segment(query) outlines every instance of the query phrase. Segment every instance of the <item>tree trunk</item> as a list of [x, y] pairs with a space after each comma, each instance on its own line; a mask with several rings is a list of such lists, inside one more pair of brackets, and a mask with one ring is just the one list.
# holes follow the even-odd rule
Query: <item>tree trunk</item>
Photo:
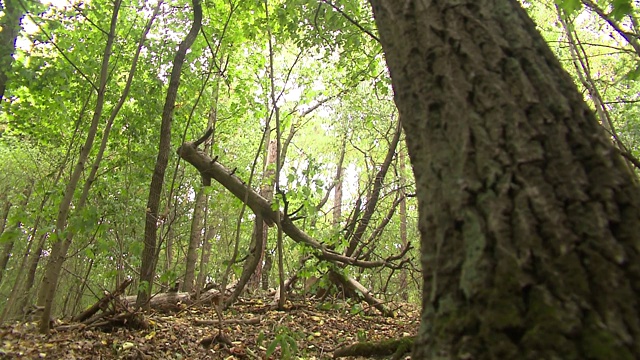
[[[398, 153], [398, 158], [400, 174], [399, 178], [400, 194], [399, 214], [400, 228], [400, 241], [403, 248], [408, 246], [407, 231], [407, 219], [406, 196], [406, 149], [402, 147]], [[406, 268], [401, 269], [399, 274], [400, 292], [400, 298], [406, 302], [408, 299], [408, 269]]]
[[[27, 277], [25, 283], [25, 292], [29, 292], [35, 284], [35, 279], [37, 270], [44, 248], [45, 243], [49, 235], [45, 233], [39, 236], [39, 238], [36, 249], [31, 253], [25, 254], [25, 256], [28, 256], [28, 270]], [[31, 242], [33, 242], [33, 237]]]
[[195, 270], [197, 263], [198, 256], [197, 249], [202, 242], [203, 236], [202, 232], [204, 223], [205, 208], [207, 197], [204, 186], [200, 185], [195, 198], [193, 216], [191, 224], [189, 242], [185, 262], [185, 274], [182, 289], [183, 292], [191, 292], [193, 288], [193, 284], [195, 277]]
[[358, 224], [354, 232], [349, 234], [350, 236], [348, 247], [346, 248], [344, 252], [346, 256], [352, 256], [361, 243], [362, 237], [368, 228], [371, 218], [375, 211], [381, 192], [384, 179], [387, 173], [392, 161], [395, 156], [401, 133], [401, 122], [399, 119], [393, 136], [390, 142], [388, 150], [384, 160], [375, 176], [370, 194], [367, 198], [367, 202], [362, 216], [359, 220], [355, 215], [351, 221], [357, 222]]
[[110, 59], [115, 38], [116, 25], [120, 7], [122, 0], [116, 0], [114, 6], [111, 18], [110, 28], [103, 56], [97, 94], [95, 109], [87, 136], [64, 192], [63, 198], [59, 204], [52, 247], [49, 259], [46, 265], [44, 275], [38, 296], [38, 304], [44, 307], [40, 321], [39, 332], [48, 333], [53, 303], [61, 271], [72, 239], [65, 234], [73, 197], [81, 177], [85, 170], [85, 165], [93, 146], [104, 106]]
[[0, 199], [3, 205], [2, 206], [2, 211], [0, 214], [0, 234], [1, 236], [6, 227], [7, 220], [8, 218], [9, 212], [13, 204], [11, 202], [8, 197], [8, 194], [7, 194], [5, 189], [1, 195], [0, 193]]
[[197, 278], [196, 291], [196, 299], [199, 299], [202, 290], [205, 286], [207, 279], [207, 269], [210, 257], [211, 251], [211, 243], [217, 235], [216, 234], [216, 227], [212, 225], [207, 225], [202, 250], [199, 270]]
[[201, 26], [202, 16], [202, 10], [200, 0], [192, 0], [194, 16], [192, 26], [189, 32], [179, 46], [173, 61], [169, 84], [162, 115], [160, 134], [159, 149], [150, 187], [145, 219], [145, 226], [144, 243], [140, 273], [140, 285], [142, 285], [137, 297], [136, 306], [141, 307], [147, 303], [151, 293], [156, 263], [156, 243], [160, 199], [164, 181], [164, 176], [168, 161], [170, 151], [171, 131], [172, 120], [182, 68], [187, 51], [195, 41]]
[[10, 71], [14, 60], [13, 55], [15, 51], [16, 42], [20, 29], [20, 19], [24, 16], [25, 11], [19, 1], [13, 0], [4, 0], [0, 5], [0, 9], [4, 14], [1, 20], [0, 25], [1, 29], [0, 34], [0, 101], [4, 98], [4, 94]]
[[[209, 195], [205, 193], [205, 184], [201, 184], [197, 192], [194, 204], [194, 210], [190, 232], [189, 244], [186, 259], [185, 273], [183, 287], [183, 292], [191, 292], [192, 290], [195, 277], [195, 270], [197, 263], [197, 248], [202, 244], [208, 240], [203, 232], [205, 231], [205, 219], [207, 212], [209, 200]], [[210, 155], [215, 136], [215, 132], [217, 116], [217, 109], [219, 85], [219, 79], [216, 78], [213, 88], [212, 100], [212, 104], [209, 111], [207, 127], [213, 131], [211, 135], [205, 142], [204, 152]]]
[[[253, 242], [256, 246], [257, 255], [259, 258], [257, 264], [250, 281], [249, 286], [253, 289], [259, 289], [262, 281], [263, 262], [264, 260], [268, 236], [268, 228], [264, 223], [262, 217], [255, 217], [255, 227], [254, 236], [260, 236], [262, 239], [254, 239]], [[263, 173], [262, 184], [260, 188], [260, 195], [269, 202], [273, 199], [274, 185], [275, 166], [277, 158], [277, 143], [275, 139], [268, 141], [266, 162], [265, 163]]]
[[423, 292], [422, 321], [412, 358], [421, 359], [640, 359], [639, 291], [640, 287], [640, 197], [632, 176], [567, 73], [562, 68], [517, 1], [497, 0], [456, 1], [452, 0], [413, 1], [371, 0], [406, 136], [417, 187], [424, 287]]
[[343, 174], [345, 170], [344, 165], [343, 165], [346, 152], [346, 134], [342, 141], [342, 146], [340, 155], [336, 170], [334, 182], [335, 184], [332, 215], [333, 217], [332, 225], [334, 230], [339, 230], [342, 217], [343, 183]]
[[[12, 249], [14, 244], [14, 240], [10, 239], [4, 244], [2, 253], [0, 256], [0, 284], [1, 284], [3, 277], [4, 272], [9, 261]], [[2, 195], [4, 203], [2, 207], [2, 212], [0, 215], [0, 236], [4, 233], [9, 213], [10, 210], [13, 204], [9, 200], [6, 193]]]

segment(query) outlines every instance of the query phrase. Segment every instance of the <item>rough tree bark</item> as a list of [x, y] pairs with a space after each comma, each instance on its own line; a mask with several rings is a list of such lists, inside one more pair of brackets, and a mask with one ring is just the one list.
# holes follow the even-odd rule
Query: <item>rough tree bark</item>
[[150, 296], [155, 272], [156, 260], [156, 242], [160, 199], [164, 181], [164, 176], [170, 151], [171, 131], [171, 126], [180, 79], [181, 71], [187, 51], [195, 41], [201, 27], [202, 11], [200, 0], [193, 0], [193, 21], [191, 29], [179, 46], [174, 57], [170, 79], [162, 115], [160, 132], [159, 149], [151, 181], [145, 219], [144, 245], [140, 273], [140, 285], [145, 284], [137, 295], [136, 306], [141, 307], [147, 303]]
[[423, 287], [422, 323], [413, 353], [414, 359], [640, 359], [639, 291], [640, 287], [640, 197], [632, 176], [570, 78], [553, 55], [517, 0], [439, 0], [423, 1], [371, 0], [405, 133], [416, 180], [422, 249]]

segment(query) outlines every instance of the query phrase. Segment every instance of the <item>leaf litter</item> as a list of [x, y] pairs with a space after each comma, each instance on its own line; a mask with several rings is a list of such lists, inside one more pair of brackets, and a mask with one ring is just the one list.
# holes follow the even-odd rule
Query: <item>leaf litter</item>
[[191, 307], [183, 306], [181, 310], [171, 313], [152, 311], [144, 314], [149, 327], [139, 330], [128, 328], [127, 324], [105, 330], [57, 321], [49, 335], [38, 334], [38, 322], [20, 322], [0, 326], [0, 359], [43, 359], [230, 359], [331, 359], [335, 349], [363, 341], [373, 342], [415, 335], [419, 324], [419, 308], [410, 304], [395, 304], [395, 318], [384, 317], [364, 304], [335, 300], [329, 304], [302, 298], [288, 301], [283, 311], [278, 311], [265, 297], [241, 300], [223, 313], [222, 333], [218, 324], [218, 317], [213, 307], [200, 305]]

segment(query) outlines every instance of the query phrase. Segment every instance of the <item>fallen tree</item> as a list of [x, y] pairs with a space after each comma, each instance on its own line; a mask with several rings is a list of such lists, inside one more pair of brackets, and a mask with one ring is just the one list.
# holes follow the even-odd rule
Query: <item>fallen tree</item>
[[[57, 331], [67, 331], [85, 328], [96, 328], [108, 331], [114, 328], [125, 327], [132, 329], [145, 329], [149, 327], [149, 323], [144, 317], [141, 312], [132, 309], [127, 302], [122, 300], [121, 296], [129, 285], [132, 283], [132, 279], [128, 279], [123, 282], [112, 292], [108, 292], [93, 305], [73, 318], [74, 323], [66, 325], [56, 326]], [[133, 300], [135, 303], [135, 295]]]
[[[150, 297], [148, 304], [149, 307], [158, 310], [179, 310], [177, 307], [178, 304], [183, 304], [188, 305], [192, 303], [191, 294], [187, 292], [167, 292], [165, 293], [159, 293], [154, 295]], [[130, 296], [126, 296], [124, 299], [127, 303], [132, 305], [136, 302], [137, 295], [132, 295]]]
[[[338, 265], [351, 265], [363, 268], [385, 267], [400, 268], [407, 259], [402, 259], [411, 248], [410, 242], [397, 254], [378, 261], [364, 260], [357, 257], [344, 255], [331, 249], [321, 242], [313, 238], [297, 227], [288, 213], [285, 200], [285, 212], [273, 210], [271, 203], [252, 189], [231, 170], [222, 165], [217, 161], [217, 157], [212, 159], [203, 151], [197, 148], [212, 134], [211, 128], [199, 139], [194, 142], [185, 142], [177, 150], [178, 155], [197, 169], [201, 175], [205, 186], [211, 185], [211, 179], [215, 180], [248, 206], [256, 215], [260, 215], [268, 226], [274, 226], [279, 218], [282, 231], [295, 242], [305, 244], [314, 249], [314, 256], [321, 260], [325, 260]], [[363, 294], [367, 302], [379, 309], [383, 309], [380, 301], [371, 301], [372, 297], [367, 292]], [[365, 288], [354, 279], [348, 278], [347, 284], [360, 292]], [[385, 310], [380, 310], [385, 314], [390, 314]], [[394, 263], [399, 260], [398, 264]]]

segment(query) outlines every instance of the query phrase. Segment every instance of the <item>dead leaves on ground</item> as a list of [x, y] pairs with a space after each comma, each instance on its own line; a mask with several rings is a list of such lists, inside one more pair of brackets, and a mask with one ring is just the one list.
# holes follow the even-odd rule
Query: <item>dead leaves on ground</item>
[[322, 304], [301, 299], [288, 304], [287, 311], [278, 311], [261, 298], [237, 303], [224, 314], [224, 324], [219, 334], [216, 312], [210, 307], [188, 308], [177, 314], [147, 314], [149, 326], [147, 330], [134, 330], [123, 327], [107, 332], [81, 327], [70, 327], [63, 331], [54, 329], [49, 336], [37, 334], [37, 323], [17, 323], [0, 327], [0, 358], [49, 359], [268, 359], [307, 359], [332, 359], [334, 349], [360, 341], [377, 341], [415, 334], [418, 328], [419, 316], [418, 308], [408, 305], [399, 306], [397, 318], [386, 318], [375, 314], [365, 315], [360, 304], [351, 305], [340, 301]]

